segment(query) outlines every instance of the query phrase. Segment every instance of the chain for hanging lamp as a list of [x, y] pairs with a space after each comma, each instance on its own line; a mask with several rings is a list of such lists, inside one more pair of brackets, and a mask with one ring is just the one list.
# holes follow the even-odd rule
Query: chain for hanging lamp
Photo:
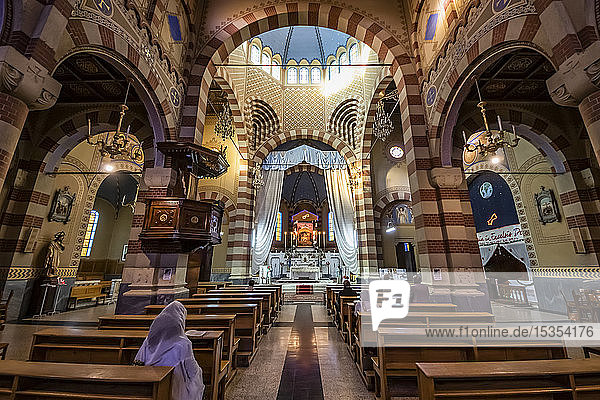
[[234, 135], [234, 130], [232, 114], [228, 104], [226, 102], [223, 107], [223, 111], [218, 114], [218, 118], [217, 122], [215, 126], [215, 134], [219, 137], [224, 141], [233, 137]]
[[384, 101], [379, 101], [377, 105], [376, 113], [374, 118], [373, 131], [376, 138], [383, 141], [392, 133], [393, 129], [393, 125], [391, 119], [384, 109]]

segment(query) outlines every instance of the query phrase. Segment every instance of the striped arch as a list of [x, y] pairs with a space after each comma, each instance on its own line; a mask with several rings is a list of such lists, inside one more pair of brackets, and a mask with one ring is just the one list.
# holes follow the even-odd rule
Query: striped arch
[[[234, 49], [250, 38], [270, 30], [286, 26], [303, 25], [319, 26], [339, 30], [367, 44], [378, 54], [380, 62], [391, 64], [389, 70], [397, 86], [400, 100], [398, 109], [402, 122], [402, 131], [406, 145], [405, 151], [412, 194], [414, 216], [423, 223], [416, 226], [417, 234], [421, 239], [418, 247], [420, 264], [424, 268], [431, 266], [465, 268], [465, 259], [473, 259], [472, 267], [478, 268], [477, 260], [471, 257], [471, 245], [477, 243], [474, 231], [465, 225], [464, 219], [439, 218], [444, 203], [440, 200], [446, 196], [454, 196], [453, 190], [439, 190], [431, 186], [429, 174], [434, 164], [430, 154], [425, 112], [420, 94], [419, 80], [413, 58], [396, 37], [371, 18], [356, 11], [329, 4], [301, 2], [293, 2], [259, 7], [254, 11], [247, 10], [233, 16], [219, 28], [204, 48], [200, 49], [199, 55], [190, 69], [188, 97], [184, 103], [182, 125], [180, 134], [181, 140], [200, 140], [203, 130], [209, 88], [218, 67]], [[278, 144], [275, 140], [262, 147], [253, 159], [260, 160]], [[372, 215], [358, 214], [358, 225], [371, 223]], [[361, 256], [361, 267], [364, 273], [370, 257], [366, 254]], [[376, 251], [374, 246], [361, 242], [360, 249], [373, 247], [372, 252]], [[345, 155], [355, 161], [361, 160], [350, 152]], [[369, 192], [371, 188], [366, 186], [357, 192]], [[450, 236], [455, 238], [448, 244], [446, 239]], [[454, 191], [467, 190], [466, 187]], [[460, 230], [463, 234], [454, 234]]]
[[279, 118], [276, 112], [269, 103], [255, 96], [251, 96], [246, 99], [245, 113], [246, 131], [250, 133], [250, 150], [254, 151], [261, 146], [263, 142], [273, 136], [281, 133], [281, 127]]
[[[30, 160], [41, 162], [44, 167], [43, 171], [46, 173], [56, 171], [62, 159], [76, 146], [85, 140], [88, 132], [88, 119], [92, 121], [92, 132], [100, 132], [108, 130], [114, 130], [118, 120], [118, 112], [114, 106], [104, 106], [102, 107], [91, 107], [76, 114], [70, 115], [50, 128], [36, 147], [36, 152], [31, 155]], [[130, 133], [141, 140], [145, 158], [145, 167], [150, 167], [154, 165], [155, 156], [152, 129], [144, 122], [145, 116], [141, 115], [131, 108], [124, 123], [131, 126]]]
[[54, 66], [54, 70], [66, 59], [70, 56], [79, 53], [92, 53], [105, 59], [127, 76], [133, 75], [134, 79], [133, 84], [146, 108], [154, 131], [156, 141], [173, 140], [177, 139], [177, 129], [183, 97], [183, 84], [177, 81], [175, 74], [164, 74], [172, 80], [168, 81], [157, 72], [157, 65], [140, 53], [141, 49], [134, 47], [130, 44], [131, 38], [125, 38], [102, 26], [88, 20], [73, 19], [68, 22], [66, 29], [73, 39], [72, 45], [63, 54], [57, 54], [57, 60]]
[[[199, 139], [202, 135], [208, 90], [219, 64], [225, 61], [230, 53], [245, 41], [261, 33], [278, 28], [297, 25], [319, 26], [344, 32], [369, 45], [379, 56], [379, 61], [392, 64], [391, 71], [399, 87], [418, 85], [409, 51], [385, 28], [370, 18], [355, 11], [327, 4], [300, 2], [273, 5], [250, 12], [243, 12], [232, 18], [218, 30], [202, 49], [191, 68], [189, 96], [183, 111], [186, 123], [182, 124], [181, 137]], [[418, 94], [418, 87], [413, 91]], [[402, 112], [408, 107], [407, 103]]]
[[239, 161], [237, 197], [235, 204], [232, 199], [228, 200], [237, 207], [229, 213], [230, 220], [228, 236], [227, 265], [231, 272], [231, 276], [244, 277], [248, 274], [250, 262], [250, 254], [249, 249], [252, 212], [252, 190], [248, 176], [248, 137], [241, 108], [231, 82], [230, 77], [225, 68], [219, 68], [215, 81], [227, 95], [227, 100], [232, 113], [237, 144], [242, 156]]
[[405, 190], [390, 190], [378, 199], [373, 209], [374, 215], [374, 225], [377, 248], [377, 252], [376, 257], [379, 269], [385, 267], [383, 255], [383, 244], [381, 230], [382, 230], [381, 223], [381, 218], [384, 210], [392, 204], [397, 202], [410, 203], [411, 199], [411, 195], [409, 191]]
[[360, 146], [360, 138], [363, 125], [364, 109], [362, 98], [357, 99], [353, 97], [349, 97], [339, 102], [331, 114], [327, 124], [327, 132], [341, 139], [354, 149]]
[[[452, 166], [451, 155], [454, 128], [460, 108], [474, 83], [474, 78], [476, 71], [480, 70], [494, 60], [509, 52], [524, 48], [533, 49], [548, 58], [546, 54], [541, 52], [540, 48], [531, 44], [526, 44], [519, 42], [504, 42], [480, 54], [469, 66], [461, 64], [461, 71], [455, 70], [453, 75], [449, 75], [442, 88], [437, 89], [438, 97], [434, 104], [428, 108], [430, 122], [434, 156], [437, 165], [446, 166]], [[424, 85], [424, 93], [428, 92], [435, 85]]]
[[345, 159], [349, 166], [358, 161], [356, 155], [350, 146], [346, 144], [338, 138], [328, 133], [319, 130], [309, 129], [298, 129], [285, 132], [281, 132], [265, 141], [256, 151], [253, 158], [254, 163], [261, 163], [270, 152], [283, 143], [298, 139], [311, 139], [322, 142], [329, 145], [339, 152]]

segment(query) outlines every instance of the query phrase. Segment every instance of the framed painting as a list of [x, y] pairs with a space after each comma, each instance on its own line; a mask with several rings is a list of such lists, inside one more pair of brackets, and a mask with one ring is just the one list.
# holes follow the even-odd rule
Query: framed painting
[[56, 190], [51, 206], [50, 212], [48, 217], [49, 221], [57, 222], [61, 222], [65, 224], [70, 220], [70, 216], [76, 196], [76, 193], [69, 193], [69, 188], [68, 186], [63, 189]]

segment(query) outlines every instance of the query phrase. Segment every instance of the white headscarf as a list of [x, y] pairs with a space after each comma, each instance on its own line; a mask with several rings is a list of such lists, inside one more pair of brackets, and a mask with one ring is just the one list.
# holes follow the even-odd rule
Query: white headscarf
[[159, 315], [154, 319], [147, 336], [137, 354], [135, 359], [142, 362], [148, 366], [174, 366], [172, 385], [172, 400], [202, 400], [204, 389], [202, 377], [202, 371], [195, 360], [192, 348], [192, 344], [185, 334], [185, 323], [187, 311], [180, 302], [174, 301], [165, 307]]

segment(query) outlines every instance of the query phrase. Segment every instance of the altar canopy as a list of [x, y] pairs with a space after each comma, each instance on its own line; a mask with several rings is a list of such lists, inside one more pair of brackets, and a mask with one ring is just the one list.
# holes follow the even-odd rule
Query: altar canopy
[[307, 145], [302, 145], [287, 151], [274, 151], [268, 154], [262, 165], [264, 170], [285, 170], [303, 162], [313, 165], [323, 170], [348, 168], [346, 162], [342, 155], [336, 151], [323, 151]]
[[336, 236], [336, 242], [343, 263], [351, 273], [358, 275], [357, 248], [354, 218], [354, 206], [346, 161], [338, 151], [323, 151], [307, 145], [303, 145], [287, 151], [276, 151], [269, 153], [262, 164], [264, 184], [258, 191], [256, 199], [252, 253], [252, 273], [256, 275], [267, 260], [271, 248], [276, 226], [276, 220], [281, 198], [285, 170], [301, 163], [307, 163], [324, 170], [329, 204], [334, 216], [334, 229]]

